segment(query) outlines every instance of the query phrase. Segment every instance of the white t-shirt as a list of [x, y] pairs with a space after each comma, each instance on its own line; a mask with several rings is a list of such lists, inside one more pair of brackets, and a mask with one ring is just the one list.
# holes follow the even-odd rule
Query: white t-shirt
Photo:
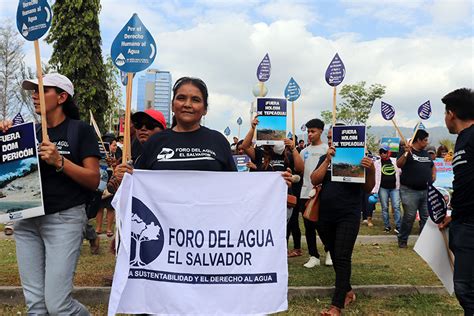
[[310, 178], [311, 174], [315, 169], [318, 163], [321, 156], [327, 153], [328, 148], [329, 148], [327, 144], [323, 143], [315, 146], [314, 145], [310, 145], [302, 150], [300, 153], [300, 155], [304, 162], [304, 170], [303, 183], [301, 191], [300, 198], [307, 199], [309, 198], [309, 192], [312, 190], [313, 186]]

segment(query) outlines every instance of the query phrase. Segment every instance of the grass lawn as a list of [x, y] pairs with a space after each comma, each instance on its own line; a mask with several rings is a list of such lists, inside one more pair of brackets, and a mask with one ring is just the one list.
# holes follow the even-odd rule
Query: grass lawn
[[[409, 296], [397, 296], [389, 298], [378, 298], [358, 296], [356, 301], [344, 310], [344, 315], [462, 315], [463, 313], [456, 299], [447, 295], [413, 295]], [[288, 311], [276, 315], [299, 315], [303, 316], [310, 315], [316, 315], [322, 309], [330, 306], [330, 299], [319, 299], [307, 297], [290, 299], [289, 304]], [[17, 306], [0, 306], [0, 314], [5, 315], [11, 315], [26, 314], [25, 306], [15, 305]], [[105, 305], [98, 305], [88, 306], [90, 312], [94, 315], [107, 315], [107, 306]]]

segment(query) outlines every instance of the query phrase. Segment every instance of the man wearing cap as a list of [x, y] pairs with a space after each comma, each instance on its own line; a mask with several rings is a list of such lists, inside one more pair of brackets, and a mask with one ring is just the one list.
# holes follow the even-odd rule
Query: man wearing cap
[[400, 230], [401, 224], [400, 201], [400, 196], [399, 192], [400, 186], [400, 176], [401, 170], [397, 167], [395, 158], [390, 157], [391, 153], [389, 147], [386, 145], [382, 145], [379, 150], [380, 160], [376, 160], [374, 164], [376, 172], [376, 183], [372, 193], [378, 193], [382, 209], [382, 213], [384, 224], [384, 231], [388, 233], [391, 231], [389, 211], [389, 198], [392, 204], [395, 227], [394, 232], [398, 234]]
[[426, 149], [429, 155], [430, 159], [434, 161], [436, 158], [436, 148], [433, 146], [428, 146]]

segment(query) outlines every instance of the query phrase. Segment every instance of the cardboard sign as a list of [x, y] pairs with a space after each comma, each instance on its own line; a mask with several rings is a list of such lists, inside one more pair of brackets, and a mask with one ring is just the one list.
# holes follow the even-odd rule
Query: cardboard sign
[[389, 104], [382, 101], [381, 102], [381, 111], [382, 117], [386, 120], [391, 120], [393, 119], [395, 115], [395, 111], [392, 105]]
[[430, 102], [429, 100], [424, 103], [418, 108], [418, 114], [421, 119], [425, 120], [429, 119], [432, 113]]
[[16, 23], [17, 21], [17, 27], [21, 35], [28, 41], [33, 41], [42, 37], [49, 29], [51, 25], [52, 13], [50, 6], [46, 0], [20, 0], [18, 6]]
[[326, 81], [329, 85], [334, 87], [340, 84], [344, 80], [345, 74], [345, 67], [342, 61], [337, 53], [336, 54], [330, 63], [326, 71], [325, 76]]
[[285, 96], [287, 100], [292, 102], [297, 100], [301, 95], [301, 90], [299, 86], [292, 76], [291, 78], [287, 85], [285, 89]]
[[391, 152], [394, 153], [396, 158], [396, 153], [400, 152], [399, 151], [400, 145], [400, 138], [398, 137], [382, 137], [380, 141], [380, 145], [383, 146], [388, 146]]
[[335, 156], [332, 159], [332, 181], [340, 182], [365, 183], [365, 169], [361, 166], [361, 162], [365, 155], [366, 126], [333, 126], [333, 144], [336, 148]]
[[112, 43], [111, 52], [111, 56], [114, 63], [121, 71], [128, 73], [134, 73], [145, 70], [147, 68], [152, 64], [157, 54], [155, 41], [150, 33], [139, 18], [135, 13], [122, 29]]
[[257, 126], [257, 145], [274, 145], [282, 142], [286, 138], [287, 110], [287, 100], [279, 98], [257, 98], [257, 112], [259, 123]]
[[271, 65], [268, 53], [267, 53], [262, 60], [259, 65], [257, 69], [257, 79], [261, 82], [265, 82], [269, 79], [271, 72]]
[[44, 215], [44, 211], [39, 166], [36, 143], [35, 127], [33, 123], [27, 123], [14, 126], [6, 132], [0, 132], [0, 222], [5, 222]]
[[428, 212], [430, 217], [434, 223], [438, 224], [442, 222], [446, 215], [447, 211], [447, 204], [444, 197], [433, 185], [429, 184], [428, 186], [427, 201]]
[[234, 155], [233, 158], [238, 172], [247, 172], [250, 170], [248, 166], [247, 165], [248, 162], [250, 162], [250, 157], [246, 155]]

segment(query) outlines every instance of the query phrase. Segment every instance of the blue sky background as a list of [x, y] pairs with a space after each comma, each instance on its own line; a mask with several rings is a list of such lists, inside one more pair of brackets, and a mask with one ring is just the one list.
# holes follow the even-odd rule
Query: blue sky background
[[338, 147], [336, 150], [336, 154], [333, 159], [332, 162], [333, 164], [344, 163], [354, 165], [360, 165], [361, 162], [365, 154], [365, 148], [356, 148]]
[[[268, 52], [272, 65], [272, 75], [265, 85], [269, 91], [267, 97], [282, 97], [289, 78], [293, 77], [301, 87], [302, 95], [296, 102], [296, 128], [311, 118], [319, 117], [321, 111], [331, 109], [332, 91], [324, 79], [325, 69], [337, 51], [346, 66], [346, 77], [342, 84], [351, 84], [361, 81], [384, 84], [387, 88], [383, 100], [396, 108], [396, 120], [400, 126], [411, 127], [417, 123], [417, 106], [430, 99], [434, 115], [425, 123], [427, 127], [443, 125], [444, 108], [440, 100], [445, 94], [459, 87], [473, 87], [474, 77], [473, 54], [473, 29], [474, 25], [473, 0], [324, 0], [274, 1], [252, 0], [102, 0], [100, 18], [104, 56], [110, 53], [110, 47], [114, 38], [133, 13], [137, 13], [157, 42], [158, 52], [153, 68], [171, 71], [174, 80], [184, 75], [200, 77], [207, 82], [210, 94], [210, 106], [205, 125], [221, 131], [228, 125], [232, 131], [238, 131], [237, 118], [243, 117], [242, 135], [250, 125], [250, 105], [253, 100], [252, 90], [257, 83], [256, 69], [263, 56]], [[14, 21], [18, 1], [0, 0], [0, 19]], [[380, 100], [377, 100], [371, 113], [368, 123], [373, 126], [390, 124], [380, 116]], [[25, 42], [24, 49], [28, 65], [34, 66], [33, 44]], [[41, 41], [42, 60], [48, 61], [52, 47]], [[132, 105], [136, 106], [136, 93], [135, 89]], [[291, 129], [289, 119], [287, 129]]]

